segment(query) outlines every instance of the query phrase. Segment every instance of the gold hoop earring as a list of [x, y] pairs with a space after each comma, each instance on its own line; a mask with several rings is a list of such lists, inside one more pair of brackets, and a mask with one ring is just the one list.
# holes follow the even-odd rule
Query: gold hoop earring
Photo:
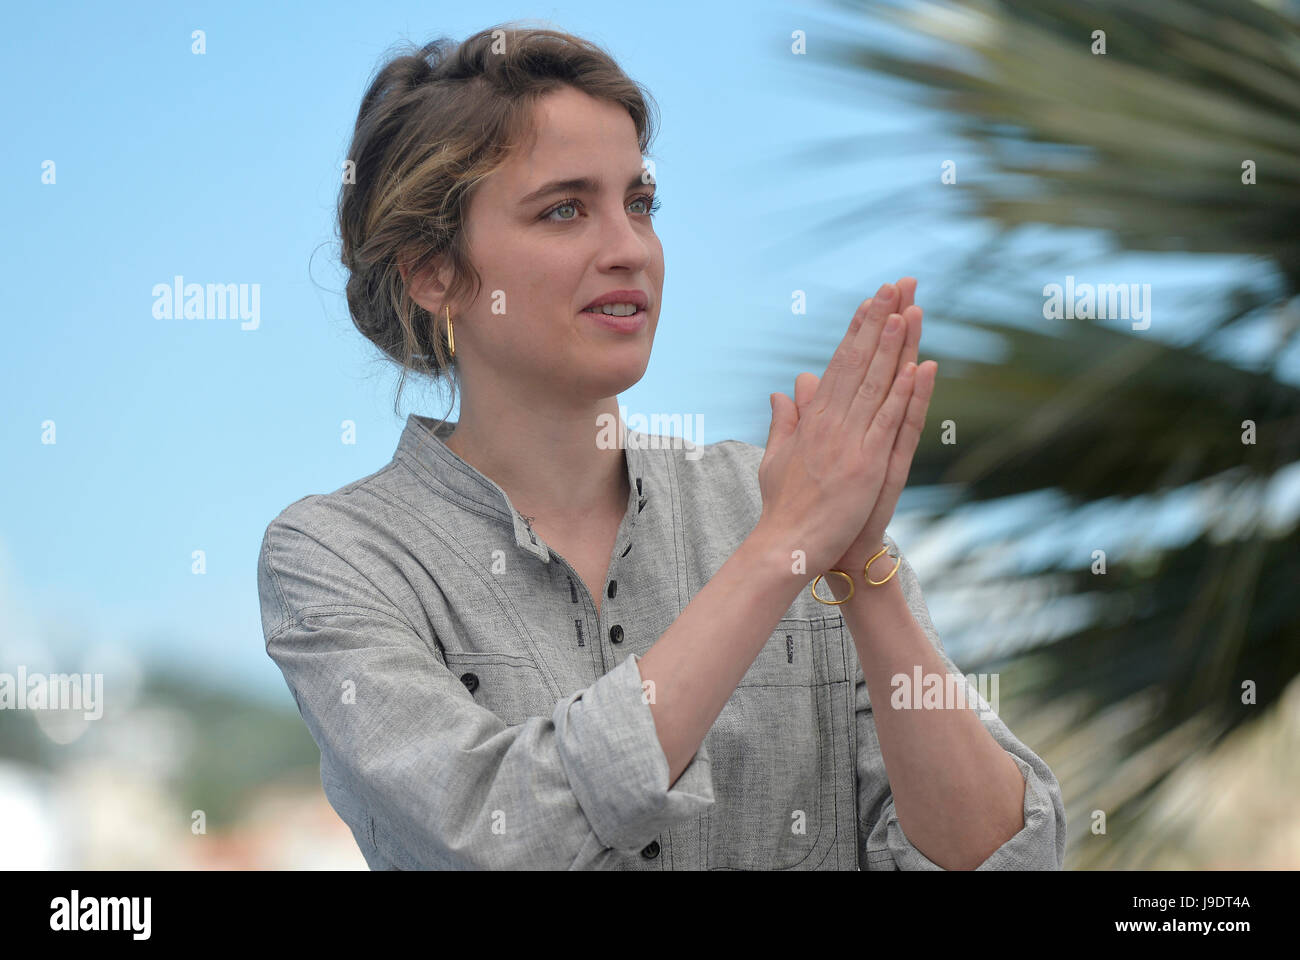
[[450, 353], [450, 356], [454, 358], [455, 354], [454, 343], [454, 333], [450, 311], [449, 303], [445, 308], [446, 309], [447, 325]]

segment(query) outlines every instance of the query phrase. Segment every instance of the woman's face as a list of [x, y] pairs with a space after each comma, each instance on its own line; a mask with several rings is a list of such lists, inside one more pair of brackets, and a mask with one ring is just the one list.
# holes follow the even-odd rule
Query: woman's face
[[[482, 182], [470, 205], [466, 227], [470, 256], [484, 283], [473, 304], [451, 304], [456, 351], [467, 393], [484, 380], [488, 390], [516, 400], [571, 398], [579, 410], [636, 384], [647, 368], [660, 308], [664, 271], [663, 251], [649, 212], [656, 185], [643, 182], [643, 165], [634, 124], [625, 109], [565, 86], [537, 103], [536, 141], [519, 147], [504, 166]], [[632, 333], [611, 330], [584, 309], [597, 297], [616, 290], [638, 290], [646, 296], [644, 323]], [[599, 187], [547, 187], [552, 182], [590, 177]], [[556, 392], [556, 378], [563, 378], [564, 391]]]

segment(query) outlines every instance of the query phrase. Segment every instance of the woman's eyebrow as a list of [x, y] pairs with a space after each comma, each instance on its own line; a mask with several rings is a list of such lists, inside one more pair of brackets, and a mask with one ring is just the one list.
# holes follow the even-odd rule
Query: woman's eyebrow
[[[599, 193], [602, 183], [599, 178], [588, 176], [574, 178], [560, 179], [551, 181], [521, 198], [519, 204], [527, 204], [550, 194], [559, 192], [572, 193]], [[643, 173], [637, 172], [629, 181], [626, 189], [630, 190], [642, 185], [652, 190], [654, 189], [654, 180], [644, 184], [642, 180]]]

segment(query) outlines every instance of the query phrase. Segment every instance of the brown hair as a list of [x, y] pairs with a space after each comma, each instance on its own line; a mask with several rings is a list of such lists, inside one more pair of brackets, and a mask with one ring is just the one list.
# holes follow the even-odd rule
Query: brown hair
[[341, 187], [338, 214], [342, 262], [348, 272], [346, 295], [354, 326], [402, 369], [393, 408], [396, 414], [408, 371], [437, 378], [445, 372], [458, 385], [456, 361], [448, 356], [444, 315], [435, 317], [411, 299], [397, 265], [404, 262], [410, 276], [428, 266], [435, 257], [445, 254], [452, 273], [446, 300], [458, 299], [473, 284], [476, 298], [483, 282], [469, 260], [464, 224], [478, 182], [504, 164], [513, 148], [533, 136], [533, 105], [545, 94], [566, 85], [625, 107], [634, 122], [641, 152], [645, 154], [655, 131], [654, 101], [599, 45], [561, 31], [501, 24], [481, 31], [458, 43], [443, 37], [418, 48], [410, 41], [399, 45], [375, 73], [363, 98], [347, 155], [356, 178]]

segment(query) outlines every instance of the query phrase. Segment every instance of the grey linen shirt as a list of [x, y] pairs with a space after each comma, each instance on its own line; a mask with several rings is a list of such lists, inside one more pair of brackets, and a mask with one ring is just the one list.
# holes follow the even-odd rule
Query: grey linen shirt
[[[840, 613], [803, 590], [769, 637], [681, 777], [673, 785], [636, 664], [754, 528], [763, 507], [757, 476], [764, 449], [735, 439], [700, 445], [630, 430], [624, 445], [631, 495], [617, 536], [600, 613], [576, 570], [532, 531], [501, 489], [442, 442], [456, 426], [412, 414], [388, 465], [329, 494], [305, 496], [285, 508], [266, 529], [257, 570], [266, 651], [279, 666], [321, 754], [322, 787], [373, 869], [732, 869], [759, 870], [941, 869], [910, 844], [898, 821], [856, 648]], [[980, 869], [1061, 869], [1067, 832], [1060, 788], [1049, 767], [989, 710], [980, 719], [1025, 778], [1024, 828], [981, 863]], [[951, 673], [961, 673], [943, 651], [912, 568], [904, 557], [897, 573], [910, 610]]]

